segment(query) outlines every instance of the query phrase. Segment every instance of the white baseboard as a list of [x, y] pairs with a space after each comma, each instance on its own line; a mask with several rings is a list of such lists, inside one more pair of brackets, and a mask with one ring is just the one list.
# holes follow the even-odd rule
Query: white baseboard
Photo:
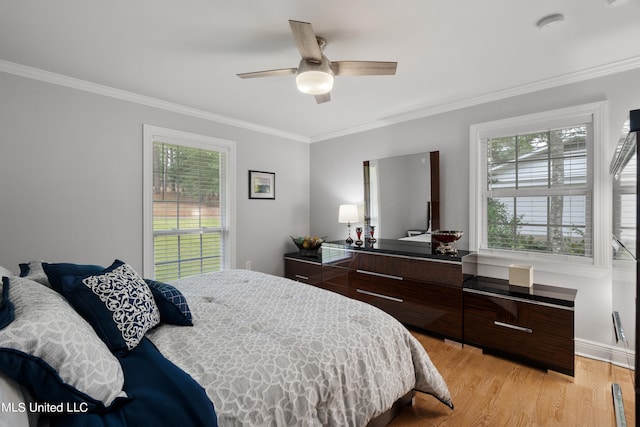
[[631, 369], [634, 369], [635, 363], [635, 351], [631, 350], [627, 353], [624, 348], [600, 343], [582, 339], [575, 339], [575, 355], [611, 363], [615, 365]]

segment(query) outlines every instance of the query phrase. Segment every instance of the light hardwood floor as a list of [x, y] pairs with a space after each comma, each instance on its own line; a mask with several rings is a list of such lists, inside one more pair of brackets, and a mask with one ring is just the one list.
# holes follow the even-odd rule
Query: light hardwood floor
[[417, 392], [414, 406], [406, 409], [391, 423], [390, 427], [427, 426], [454, 426], [459, 427], [476, 426], [588, 426], [603, 427], [616, 425], [611, 388], [613, 382], [619, 383], [622, 389], [627, 426], [635, 426], [634, 406], [635, 402], [632, 381], [632, 371], [607, 363], [576, 356], [575, 377], [544, 371], [491, 355], [484, 354], [477, 348], [447, 342], [412, 331], [427, 350], [432, 360], [447, 382], [456, 409], [451, 410], [431, 396]]

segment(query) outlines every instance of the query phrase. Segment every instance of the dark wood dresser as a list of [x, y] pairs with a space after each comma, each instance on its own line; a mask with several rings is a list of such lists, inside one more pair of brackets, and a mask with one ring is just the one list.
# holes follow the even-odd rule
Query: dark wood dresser
[[405, 324], [413, 326], [440, 336], [462, 342], [463, 336], [463, 257], [471, 253], [461, 250], [457, 256], [433, 255], [429, 244], [381, 239], [372, 247], [348, 246], [341, 242], [332, 242], [323, 244], [321, 258], [307, 259], [296, 254], [286, 254], [285, 259], [285, 275], [290, 278], [342, 294], [374, 305], [392, 315]]
[[574, 306], [577, 290], [537, 284], [529, 288], [509, 285], [507, 280], [480, 277], [476, 277], [464, 282], [464, 342], [481, 348], [485, 351], [506, 355], [519, 360], [568, 375], [574, 376], [574, 362], [575, 358], [574, 341]]
[[574, 307], [577, 290], [538, 284], [530, 288], [510, 285], [506, 280], [474, 276], [475, 264], [464, 259], [472, 253], [460, 250], [457, 256], [432, 255], [430, 246], [423, 243], [388, 241], [383, 240], [372, 248], [359, 248], [338, 242], [324, 243], [319, 257], [305, 257], [295, 253], [285, 254], [285, 277], [342, 294], [371, 304], [387, 312], [403, 323], [444, 338], [479, 347], [484, 351], [503, 356], [536, 366], [573, 376], [575, 371], [574, 338]]

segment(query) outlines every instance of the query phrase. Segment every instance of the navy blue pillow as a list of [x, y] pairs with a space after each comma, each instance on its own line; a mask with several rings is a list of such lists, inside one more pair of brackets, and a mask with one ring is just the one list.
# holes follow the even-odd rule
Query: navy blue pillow
[[82, 276], [96, 274], [102, 271], [104, 267], [96, 265], [88, 265], [68, 263], [47, 263], [43, 262], [42, 267], [49, 281], [50, 287], [59, 293], [62, 293], [62, 284], [64, 276]]
[[149, 279], [144, 279], [153, 294], [155, 302], [158, 307], [160, 314], [161, 323], [165, 323], [182, 326], [193, 326], [192, 319], [192, 315], [186, 299], [182, 293], [176, 288], [169, 284]]
[[115, 260], [112, 265], [96, 274], [91, 274], [84, 276], [62, 276], [62, 294], [69, 302], [91, 325], [99, 336], [114, 353], [125, 353], [136, 347], [147, 331], [160, 323], [160, 315], [152, 293], [144, 281], [135, 271], [132, 267], [120, 260]]
[[14, 320], [14, 306], [9, 299], [9, 278], [3, 275], [2, 280], [2, 290], [0, 302], [0, 329], [4, 328]]

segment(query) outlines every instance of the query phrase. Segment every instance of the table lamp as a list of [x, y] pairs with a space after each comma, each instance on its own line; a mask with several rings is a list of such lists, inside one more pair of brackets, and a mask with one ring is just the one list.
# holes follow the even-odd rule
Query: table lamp
[[350, 235], [350, 226], [352, 222], [358, 222], [358, 215], [357, 206], [352, 204], [344, 204], [339, 206], [339, 223], [346, 223], [348, 228], [348, 236], [345, 242], [350, 245], [354, 242]]

